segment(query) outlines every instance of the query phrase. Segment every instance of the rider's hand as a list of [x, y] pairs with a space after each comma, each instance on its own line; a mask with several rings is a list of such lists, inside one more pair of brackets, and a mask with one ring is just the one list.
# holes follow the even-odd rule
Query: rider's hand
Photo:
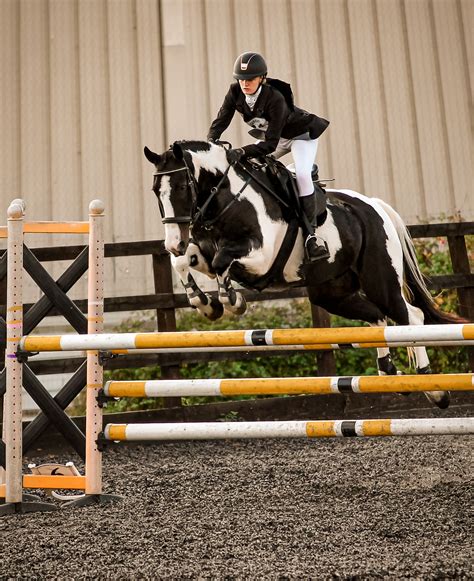
[[245, 152], [242, 148], [238, 148], [236, 149], [232, 149], [228, 150], [226, 154], [228, 163], [232, 165], [233, 164], [240, 160], [241, 158], [245, 153]]

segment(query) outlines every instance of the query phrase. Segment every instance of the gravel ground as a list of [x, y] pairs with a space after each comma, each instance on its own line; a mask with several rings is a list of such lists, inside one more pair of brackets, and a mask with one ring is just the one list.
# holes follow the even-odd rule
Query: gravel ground
[[104, 490], [124, 495], [118, 504], [54, 512], [7, 516], [0, 519], [0, 579], [259, 579], [474, 579], [472, 520], [473, 447], [470, 436], [400, 438], [189, 442], [114, 446], [104, 454]]

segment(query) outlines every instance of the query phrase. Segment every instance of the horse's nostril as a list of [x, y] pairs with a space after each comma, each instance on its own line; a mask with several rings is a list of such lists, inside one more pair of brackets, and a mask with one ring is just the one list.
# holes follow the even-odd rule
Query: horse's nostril
[[186, 250], [186, 244], [184, 241], [180, 241], [177, 247], [177, 248], [179, 255], [184, 255]]

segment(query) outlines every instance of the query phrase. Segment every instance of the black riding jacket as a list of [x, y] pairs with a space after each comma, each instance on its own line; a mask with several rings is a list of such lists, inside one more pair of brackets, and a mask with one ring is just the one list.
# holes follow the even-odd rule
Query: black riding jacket
[[243, 147], [246, 157], [256, 157], [271, 154], [277, 147], [280, 137], [291, 139], [307, 133], [312, 140], [320, 136], [329, 124], [327, 120], [294, 106], [292, 90], [289, 84], [277, 79], [267, 79], [265, 84], [261, 85], [261, 91], [255, 104], [253, 111], [248, 107], [243, 93], [238, 82], [231, 85], [216, 118], [212, 123], [207, 136], [208, 140], [217, 140], [228, 127], [236, 110], [241, 114], [245, 122], [254, 127], [250, 134], [263, 140], [259, 143], [247, 145]]

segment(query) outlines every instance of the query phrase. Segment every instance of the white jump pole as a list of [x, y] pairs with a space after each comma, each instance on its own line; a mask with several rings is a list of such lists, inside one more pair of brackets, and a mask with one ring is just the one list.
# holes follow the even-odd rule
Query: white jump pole
[[[392, 347], [390, 348], [425, 346], [428, 347], [460, 347], [460, 341], [407, 341], [399, 342], [361, 343], [346, 343], [326, 345], [322, 344], [296, 345], [275, 345], [228, 347], [222, 347], [216, 348], [220, 352], [238, 353], [247, 352], [307, 351], [330, 350], [342, 350], [356, 348], [379, 348]], [[204, 347], [185, 347], [180, 348], [138, 349], [118, 349], [110, 351], [112, 354], [119, 355], [156, 354], [208, 353], [210, 348]], [[474, 340], [462, 340], [462, 346], [474, 346]], [[81, 354], [84, 352], [77, 352]]]
[[107, 424], [104, 434], [106, 440], [119, 441], [151, 441], [184, 440], [241, 439], [270, 438], [305, 438], [398, 436], [433, 435], [451, 435], [474, 434], [474, 418], [456, 418], [424, 419], [380, 419], [358, 420], [298, 421], [234, 422], [204, 422], [148, 424]]
[[390, 393], [426, 391], [474, 391], [474, 374], [461, 374], [403, 375], [327, 377], [250, 378], [228, 379], [188, 379], [132, 381], [108, 381], [104, 387], [104, 395], [111, 397], [150, 397], [215, 396], [303, 394], [366, 393]]

